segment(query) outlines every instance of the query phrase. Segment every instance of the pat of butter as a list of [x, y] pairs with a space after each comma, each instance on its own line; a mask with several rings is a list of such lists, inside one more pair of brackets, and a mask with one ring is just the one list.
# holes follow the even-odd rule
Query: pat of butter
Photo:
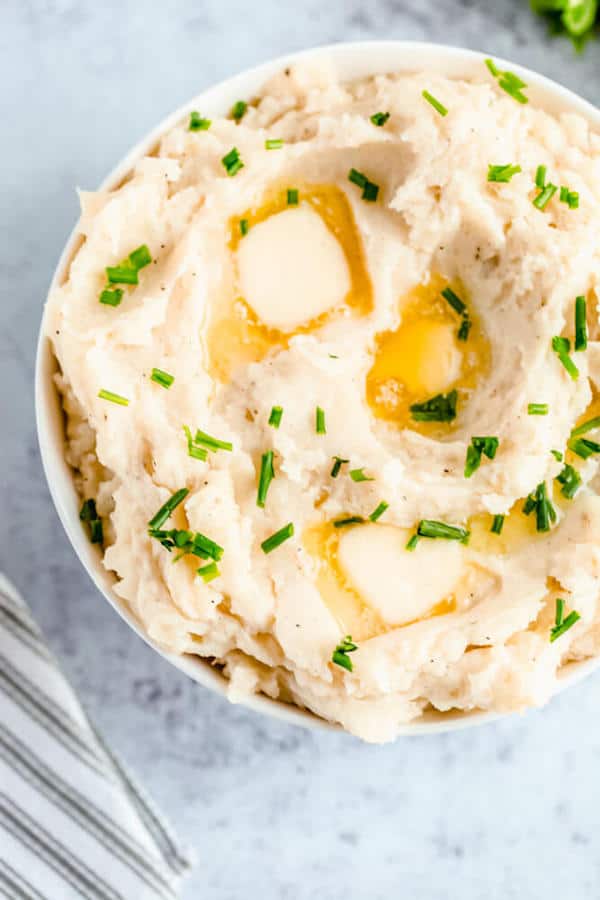
[[462, 546], [454, 541], [421, 539], [414, 551], [406, 551], [405, 546], [410, 536], [410, 531], [390, 526], [368, 524], [350, 528], [339, 537], [338, 561], [347, 579], [361, 595], [381, 616], [390, 625], [401, 625], [419, 619], [431, 612], [434, 607], [450, 595], [462, 573]]
[[351, 287], [349, 267], [340, 244], [319, 215], [306, 204], [279, 213], [252, 227], [238, 245], [237, 260], [241, 295], [264, 325], [287, 332], [315, 319], [343, 302]]

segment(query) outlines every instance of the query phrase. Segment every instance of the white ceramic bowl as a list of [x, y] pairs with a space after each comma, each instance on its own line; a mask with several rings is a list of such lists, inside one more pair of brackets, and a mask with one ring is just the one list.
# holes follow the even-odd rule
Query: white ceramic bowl
[[[114, 189], [139, 158], [152, 151], [163, 134], [195, 108], [211, 118], [225, 114], [236, 100], [257, 94], [267, 79], [287, 65], [303, 60], [317, 61], [326, 58], [333, 61], [342, 80], [349, 80], [381, 73], [408, 72], [427, 69], [453, 77], [485, 77], [484, 54], [451, 47], [424, 43], [389, 41], [342, 44], [313, 49], [279, 58], [239, 74], [205, 91], [167, 117], [128, 153], [103, 182], [102, 189]], [[38, 436], [43, 463], [51, 494], [61, 521], [80, 560], [103, 595], [134, 631], [166, 659], [197, 682], [221, 694], [225, 694], [227, 681], [219, 672], [199, 657], [174, 655], [166, 652], [152, 642], [114, 592], [115, 577], [104, 569], [98, 548], [91, 544], [79, 518], [80, 502], [75, 490], [71, 472], [64, 458], [64, 422], [59, 400], [52, 378], [56, 365], [42, 322], [37, 349], [35, 395]], [[501, 68], [510, 68], [528, 84], [527, 93], [531, 103], [552, 112], [576, 111], [600, 130], [600, 112], [588, 102], [546, 78], [512, 63], [495, 59]], [[498, 718], [494, 713], [464, 713], [428, 714], [401, 729], [403, 735], [432, 734], [479, 724]], [[248, 707], [283, 720], [308, 727], [332, 728], [329, 724], [302, 709], [260, 695], [247, 699]], [[560, 683], [561, 689], [579, 680], [600, 666], [600, 658], [565, 666]], [[65, 247], [53, 277], [51, 288], [63, 281], [71, 259], [81, 241], [74, 231]]]

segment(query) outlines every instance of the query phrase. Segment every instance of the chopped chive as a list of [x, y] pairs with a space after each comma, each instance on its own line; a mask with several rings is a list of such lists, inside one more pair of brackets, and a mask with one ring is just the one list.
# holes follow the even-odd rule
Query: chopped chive
[[271, 481], [275, 478], [275, 473], [273, 465], [274, 452], [272, 450], [262, 453], [256, 504], [259, 508], [264, 508], [268, 491]]
[[370, 116], [370, 121], [376, 126], [381, 127], [386, 124], [386, 123], [390, 117], [390, 113], [377, 112]]
[[152, 257], [149, 249], [147, 245], [143, 244], [130, 253], [128, 259], [132, 266], [137, 270], [145, 267], [152, 263]]
[[557, 191], [557, 186], [549, 182], [532, 201], [534, 206], [541, 211], [544, 211], [549, 202]]
[[494, 77], [498, 77], [501, 73], [499, 69], [496, 66], [494, 62], [491, 58], [485, 59], [485, 64], [491, 73]]
[[376, 480], [372, 477], [368, 477], [364, 472], [364, 468], [358, 468], [350, 471], [349, 474], [352, 480], [357, 483], [366, 482]]
[[449, 422], [453, 420], [456, 416], [456, 410], [458, 394], [456, 390], [453, 390], [446, 395], [439, 394], [424, 402], [413, 404], [409, 407], [412, 418], [416, 421], [426, 421]]
[[265, 149], [270, 150], [279, 149], [283, 148], [284, 144], [283, 139], [265, 139]]
[[577, 491], [581, 484], [581, 477], [575, 468], [569, 464], [566, 464], [557, 477], [557, 481], [562, 485], [561, 491], [562, 495], [568, 499], [572, 499]]
[[89, 522], [90, 536], [90, 541], [92, 544], [97, 543], [103, 543], [103, 525], [101, 519], [95, 519]]
[[360, 516], [352, 516], [332, 521], [335, 528], [347, 527], [347, 526], [364, 523], [364, 518]]
[[537, 487], [535, 492], [536, 512], [536, 530], [539, 532], [548, 532], [550, 529], [550, 523], [555, 520], [556, 516], [554, 509], [547, 495], [546, 482], [541, 482]]
[[468, 543], [470, 532], [465, 528], [458, 526], [449, 525], [445, 523], [433, 520], [421, 520], [418, 525], [417, 534], [420, 537], [432, 538], [434, 539], [439, 538], [451, 540], [458, 540], [462, 543]]
[[274, 406], [271, 410], [268, 422], [269, 425], [277, 429], [280, 427], [281, 422], [283, 414], [283, 408], [280, 406]]
[[81, 521], [87, 523], [89, 531], [91, 543], [103, 543], [103, 528], [101, 519], [98, 515], [94, 499], [88, 499], [83, 502], [79, 515]]
[[563, 460], [563, 453], [559, 451], [555, 450], [551, 450], [551, 453], [558, 462], [562, 462]]
[[597, 416], [582, 423], [571, 431], [571, 438], [577, 437], [590, 431], [600, 427], [600, 416]]
[[495, 437], [472, 437], [471, 443], [467, 449], [464, 473], [464, 478], [469, 478], [479, 467], [481, 463], [482, 455], [484, 455], [491, 460], [495, 457], [499, 444], [499, 439]]
[[524, 515], [528, 516], [536, 507], [536, 500], [534, 494], [529, 494], [526, 499], [523, 506], [522, 511]]
[[518, 102], [522, 104], [528, 103], [528, 99], [525, 94], [522, 93], [522, 89], [528, 85], [515, 75], [508, 71], [503, 71], [498, 79], [498, 86], [502, 89]]
[[325, 411], [320, 407], [316, 407], [315, 417], [315, 421], [316, 433], [322, 435], [326, 434]]
[[546, 403], [528, 403], [528, 415], [547, 415], [549, 411], [549, 405]]
[[175, 549], [178, 553], [172, 562], [176, 562], [185, 555], [190, 554], [203, 559], [213, 559], [219, 562], [224, 552], [223, 548], [206, 536], [199, 532], [193, 532], [188, 530], [174, 529], [164, 530], [158, 527], [149, 527], [148, 532], [150, 537], [159, 541], [162, 546], [170, 552]]
[[101, 389], [98, 393], [98, 398], [106, 400], [112, 402], [119, 405], [125, 406], [129, 406], [129, 400], [122, 396], [107, 390]]
[[338, 456], [334, 456], [334, 463], [330, 473], [331, 478], [337, 478], [341, 469], [342, 465], [349, 463], [349, 459], [342, 458]]
[[221, 575], [215, 560], [197, 569], [197, 573], [202, 577], [205, 583], [208, 583]]
[[379, 187], [368, 179], [364, 174], [353, 168], [351, 168], [348, 175], [349, 181], [361, 188], [363, 192], [362, 195], [362, 199], [372, 202], [376, 201], [379, 191]]
[[175, 492], [149, 521], [148, 526], [151, 529], [160, 529], [161, 527], [173, 512], [178, 505], [185, 499], [189, 492], [188, 488], [182, 488]]
[[513, 165], [509, 164], [501, 165], [496, 165], [488, 164], [488, 170], [487, 181], [497, 183], [509, 183], [514, 175], [521, 173], [522, 169], [519, 165]]
[[467, 308], [465, 304], [449, 286], [448, 286], [441, 291], [441, 295], [456, 312], [461, 315], [465, 314]]
[[465, 317], [462, 322], [459, 328], [457, 335], [458, 339], [464, 341], [468, 339], [469, 334], [472, 324], [469, 318]]
[[568, 205], [570, 209], [577, 209], [579, 206], [579, 193], [575, 191], [570, 191], [568, 187], [561, 186], [560, 191], [560, 201]]
[[223, 156], [221, 161], [229, 177], [233, 176], [243, 168], [244, 164], [240, 157], [238, 149], [234, 147], [224, 156]]
[[493, 517], [492, 525], [490, 531], [495, 534], [500, 535], [502, 531], [504, 525], [505, 517], [504, 515], [498, 514]]
[[153, 368], [151, 375], [151, 380], [166, 389], [170, 388], [174, 381], [176, 377], [162, 370], [157, 368]]
[[113, 289], [105, 289], [100, 293], [99, 300], [100, 303], [114, 307], [116, 307], [121, 303], [124, 293], [123, 289], [119, 288]]
[[261, 548], [266, 555], [274, 550], [294, 535], [294, 525], [290, 522], [261, 543]]
[[558, 358], [573, 380], [577, 379], [579, 375], [579, 370], [569, 355], [570, 349], [570, 339], [556, 336], [552, 338], [552, 348], [556, 353]]
[[233, 106], [230, 113], [231, 116], [238, 124], [245, 114], [247, 110], [248, 106], [247, 102], [242, 100], [238, 100]]
[[203, 118], [198, 111], [191, 111], [188, 128], [191, 131], [196, 131], [209, 130], [211, 123], [211, 119]]
[[249, 230], [249, 223], [247, 218], [242, 218], [239, 222], [239, 228], [241, 236], [245, 236]]
[[546, 182], [547, 167], [544, 165], [539, 165], [536, 170], [535, 180], [535, 184], [540, 190], [544, 189]]
[[563, 618], [565, 602], [562, 598], [557, 598], [556, 602], [555, 625], [551, 628], [550, 637], [550, 642], [553, 642], [571, 628], [581, 617], [579, 613], [574, 610], [569, 613], [566, 618]]
[[187, 440], [188, 450], [188, 455], [192, 458], [203, 461], [207, 461], [208, 451], [201, 446], [198, 446], [195, 441], [190, 429], [186, 424], [183, 427]]
[[438, 100], [430, 93], [426, 90], [423, 90], [422, 93], [423, 98], [441, 115], [445, 117], [448, 113], [448, 109]]
[[116, 266], [110, 266], [105, 269], [108, 281], [112, 284], [138, 284], [139, 280], [137, 269], [129, 264], [120, 264]]
[[225, 450], [231, 452], [233, 449], [233, 444], [230, 442], [217, 439], [198, 429], [195, 434], [194, 441], [195, 443], [205, 447], [210, 451], [215, 452], [218, 450]]
[[411, 537], [407, 543], [405, 549], [410, 552], [414, 551], [419, 541], [419, 535], [416, 533], [411, 536]]
[[389, 507], [389, 504], [382, 500], [369, 516], [369, 520], [372, 522], [376, 522], [383, 514]]
[[299, 191], [296, 189], [287, 189], [287, 205], [298, 205], [299, 199]]
[[575, 333], [574, 348], [576, 352], [587, 349], [587, 331], [586, 308], [586, 300], [585, 296], [581, 295], [576, 297], [575, 308]]
[[600, 444], [585, 438], [571, 438], [567, 444], [570, 450], [584, 460], [588, 458], [592, 455], [600, 452]]
[[357, 650], [358, 649], [357, 645], [353, 642], [351, 636], [347, 635], [336, 647], [332, 654], [332, 662], [350, 672], [353, 672], [353, 664], [348, 654]]

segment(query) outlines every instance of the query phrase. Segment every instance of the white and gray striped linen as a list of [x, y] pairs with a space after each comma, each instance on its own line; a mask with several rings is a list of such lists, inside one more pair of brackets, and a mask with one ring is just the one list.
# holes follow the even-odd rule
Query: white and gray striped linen
[[187, 872], [191, 863], [164, 821], [95, 731], [45, 643], [26, 606], [11, 584], [0, 574], [0, 896], [16, 900], [116, 900], [174, 900], [182, 876]]

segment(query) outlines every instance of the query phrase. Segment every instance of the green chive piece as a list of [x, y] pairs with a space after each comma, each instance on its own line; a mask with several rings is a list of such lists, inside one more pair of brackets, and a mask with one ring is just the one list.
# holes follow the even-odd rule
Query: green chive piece
[[366, 482], [376, 480], [372, 477], [368, 477], [364, 472], [364, 468], [358, 468], [350, 471], [349, 474], [352, 480], [357, 483]]
[[199, 131], [208, 130], [211, 125], [211, 119], [203, 118], [198, 111], [191, 111], [190, 116], [188, 130], [193, 131]]
[[528, 415], [547, 415], [549, 411], [549, 405], [546, 403], [528, 403]]
[[103, 543], [103, 528], [101, 519], [98, 515], [94, 499], [88, 499], [83, 502], [79, 516], [81, 521], [88, 524], [91, 543]]
[[124, 293], [123, 289], [119, 288], [113, 289], [105, 289], [100, 293], [99, 300], [100, 303], [114, 307], [117, 307], [121, 303]]
[[575, 351], [581, 351], [586, 349], [588, 340], [587, 331], [586, 306], [586, 300], [585, 296], [581, 295], [576, 297], [575, 308], [575, 334], [574, 347]]
[[107, 390], [101, 389], [98, 393], [98, 397], [116, 404], [124, 406], [129, 406], [129, 400], [122, 396]]
[[283, 139], [265, 139], [265, 149], [270, 150], [281, 149], [284, 145]]
[[559, 451], [555, 450], [551, 450], [551, 453], [558, 462], [562, 462], [563, 460], [563, 453]]
[[501, 73], [499, 69], [496, 66], [494, 62], [491, 58], [485, 59], [485, 64], [491, 73], [494, 77], [498, 77]]
[[539, 165], [537, 168], [535, 178], [535, 184], [540, 190], [544, 189], [546, 182], [547, 167], [544, 165]]
[[151, 529], [160, 529], [175, 509], [185, 498], [190, 491], [186, 488], [182, 488], [175, 492], [149, 521], [148, 526]]
[[348, 655], [358, 649], [358, 647], [352, 640], [351, 636], [347, 635], [336, 647], [332, 654], [332, 662], [350, 672], [353, 672], [353, 665], [351, 660]]
[[552, 348], [556, 353], [560, 361], [573, 380], [577, 380], [579, 374], [579, 370], [569, 355], [570, 349], [570, 341], [568, 338], [560, 337], [552, 337]]
[[409, 407], [412, 418], [416, 421], [426, 421], [449, 422], [455, 419], [458, 395], [456, 390], [453, 390], [446, 395], [439, 394], [422, 403], [413, 404]]
[[590, 431], [600, 427], [600, 416], [597, 416], [582, 423], [571, 431], [571, 438], [577, 437], [586, 433]]
[[406, 551], [412, 552], [415, 550], [417, 545], [419, 541], [419, 535], [416, 533], [411, 536], [405, 547]]
[[183, 429], [186, 436], [188, 448], [188, 455], [192, 458], [203, 461], [207, 461], [208, 451], [201, 446], [197, 445], [191, 432], [190, 428], [184, 424]]
[[369, 516], [369, 520], [372, 522], [378, 521], [385, 511], [389, 508], [389, 504], [385, 501], [381, 501], [378, 505]]
[[264, 508], [269, 487], [271, 482], [275, 478], [275, 473], [273, 465], [274, 452], [272, 450], [262, 453], [256, 504], [259, 508]]
[[233, 449], [233, 444], [230, 442], [217, 439], [200, 430], [197, 430], [194, 439], [195, 443], [205, 447], [210, 451], [215, 452], [218, 450], [225, 450], [231, 452]]
[[525, 94], [522, 93], [522, 89], [527, 87], [526, 83], [513, 73], [509, 71], [503, 71], [498, 68], [492, 59], [486, 59], [485, 63], [492, 76], [497, 79], [498, 86], [521, 104], [525, 104], [529, 101]]
[[467, 308], [465, 304], [449, 286], [448, 286], [441, 291], [441, 295], [456, 312], [461, 315], [465, 314]]
[[149, 527], [148, 532], [150, 537], [159, 541], [161, 545], [171, 553], [175, 548], [178, 552], [173, 562], [176, 562], [189, 553], [202, 559], [213, 559], [219, 562], [224, 552], [223, 548], [202, 533], [176, 529], [165, 530], [155, 527]]
[[280, 427], [281, 422], [283, 414], [283, 408], [280, 406], [274, 406], [271, 410], [268, 422], [269, 425], [277, 429]]
[[294, 525], [290, 522], [261, 543], [261, 548], [266, 555], [274, 550], [294, 535]]
[[449, 525], [445, 523], [433, 520], [421, 520], [418, 525], [417, 534], [420, 537], [425, 537], [434, 539], [439, 538], [451, 540], [457, 540], [464, 544], [468, 543], [470, 532], [465, 528], [458, 526]]
[[379, 187], [368, 179], [364, 174], [353, 168], [351, 168], [348, 175], [348, 180], [362, 189], [362, 199], [371, 202], [376, 202], [378, 195]]
[[579, 206], [579, 193], [574, 191], [570, 191], [568, 187], [562, 186], [561, 185], [559, 201], [568, 205], [570, 209], [577, 209]]
[[341, 469], [342, 465], [349, 463], [349, 459], [342, 458], [338, 456], [334, 456], [334, 463], [330, 473], [331, 478], [337, 478]]
[[441, 116], [445, 117], [448, 113], [448, 109], [438, 100], [430, 93], [426, 90], [421, 91], [423, 97]]
[[458, 331], [457, 336], [459, 340], [466, 341], [468, 338], [472, 323], [469, 318], [465, 317], [462, 322]]
[[299, 201], [299, 191], [296, 189], [287, 189], [287, 205], [298, 205]]
[[386, 124], [386, 123], [390, 117], [390, 113], [377, 112], [370, 116], [370, 121], [376, 126], [381, 127]]
[[537, 502], [533, 494], [529, 494], [526, 499], [523, 506], [522, 510], [523, 514], [528, 516], [536, 508]]
[[581, 617], [579, 613], [573, 610], [564, 619], [564, 609], [565, 603], [562, 598], [557, 598], [556, 603], [555, 624], [552, 628], [550, 634], [550, 642], [553, 642], [571, 628]]
[[514, 175], [521, 173], [522, 169], [519, 165], [513, 165], [509, 164], [501, 165], [496, 165], [488, 164], [488, 170], [487, 181], [497, 183], [509, 183]]
[[247, 102], [242, 100], [238, 100], [234, 105], [231, 110], [230, 115], [235, 121], [239, 123], [245, 114], [247, 110], [248, 106]]
[[495, 437], [472, 437], [471, 443], [467, 449], [464, 473], [464, 478], [469, 478], [479, 467], [481, 463], [482, 455], [484, 455], [491, 460], [495, 457], [499, 444], [499, 439]]
[[170, 388], [174, 381], [176, 377], [162, 370], [157, 368], [153, 368], [151, 375], [151, 380], [166, 389]]
[[492, 525], [490, 531], [495, 534], [500, 535], [502, 531], [504, 525], [505, 517], [504, 515], [498, 514], [493, 517]]
[[138, 284], [139, 280], [138, 275], [138, 270], [134, 267], [128, 264], [121, 264], [119, 265], [110, 267], [110, 266], [105, 269], [108, 281], [112, 284]]
[[562, 495], [568, 499], [573, 499], [581, 484], [581, 477], [575, 468], [569, 464], [566, 464], [557, 477], [557, 481], [562, 485], [561, 491]]
[[241, 236], [245, 236], [249, 230], [249, 223], [247, 218], [244, 218], [239, 221], [239, 228]]
[[152, 262], [152, 257], [149, 249], [147, 245], [143, 244], [130, 253], [128, 259], [132, 266], [137, 270], [145, 267]]
[[320, 407], [316, 407], [315, 421], [316, 431], [317, 434], [322, 435], [326, 434], [325, 414], [324, 410]]
[[97, 543], [103, 543], [103, 525], [101, 519], [95, 519], [89, 522], [90, 534], [90, 541], [92, 544]]
[[550, 523], [555, 520], [556, 516], [554, 509], [547, 495], [546, 482], [541, 482], [537, 487], [535, 492], [536, 512], [536, 530], [539, 532], [548, 532], [550, 529]]
[[232, 177], [244, 167], [244, 164], [240, 157], [238, 149], [234, 147], [224, 156], [223, 156], [221, 161], [226, 171], [228, 176]]
[[600, 444], [585, 438], [572, 438], [568, 441], [567, 445], [569, 449], [584, 460], [588, 458], [592, 455], [600, 452]]
[[546, 207], [558, 189], [556, 185], [548, 183], [532, 201], [534, 206], [541, 211], [544, 211]]
[[332, 521], [335, 528], [339, 528], [364, 523], [364, 518], [360, 516], [352, 516]]
[[201, 576], [205, 583], [208, 583], [221, 575], [221, 574], [215, 561], [213, 561], [197, 569], [197, 573]]

